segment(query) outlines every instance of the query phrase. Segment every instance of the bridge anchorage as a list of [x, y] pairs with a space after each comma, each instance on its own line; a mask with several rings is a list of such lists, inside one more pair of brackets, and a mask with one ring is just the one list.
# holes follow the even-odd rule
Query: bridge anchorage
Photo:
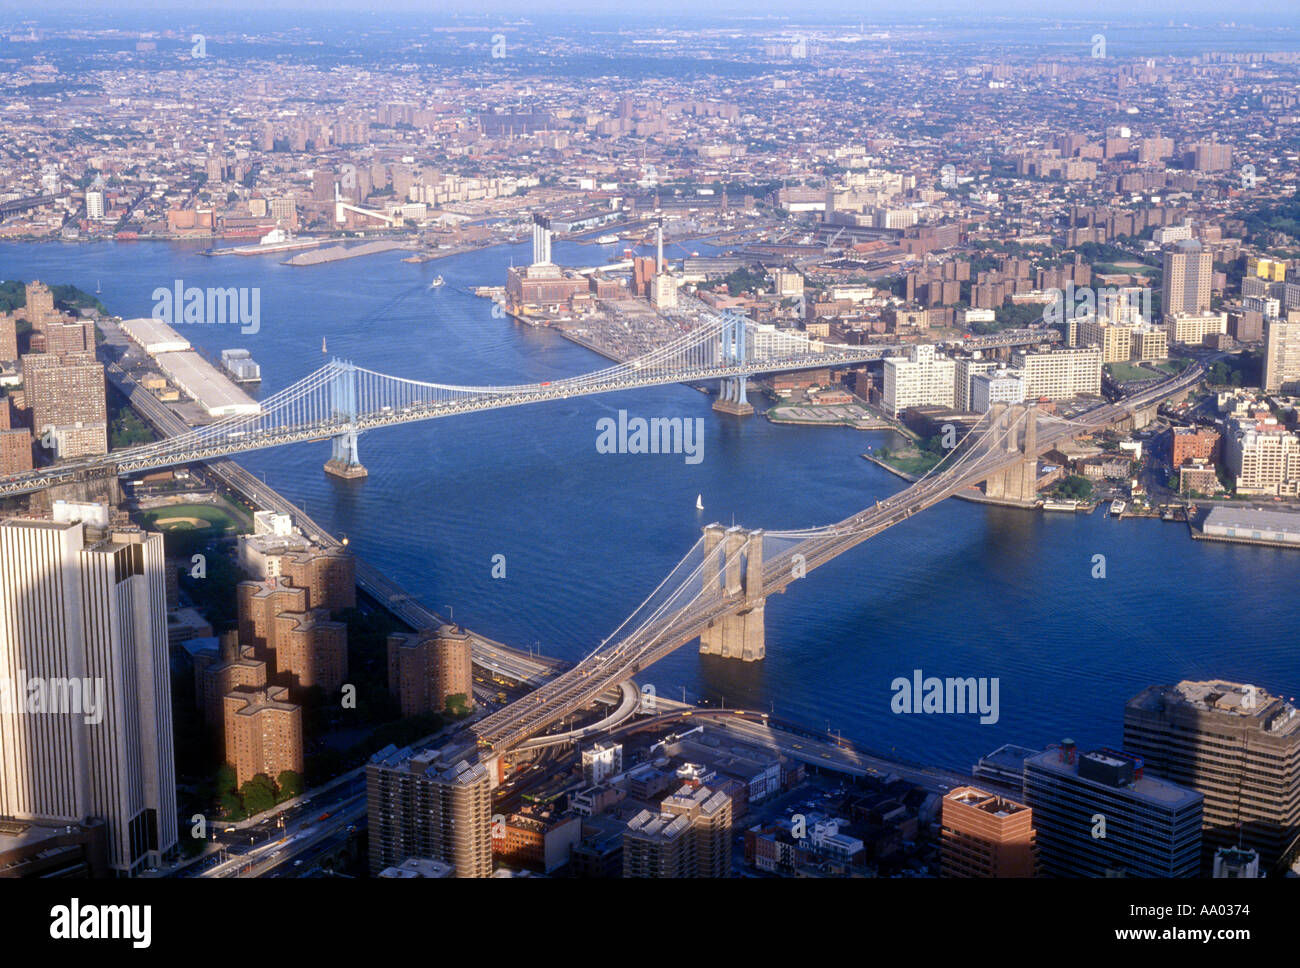
[[765, 659], [765, 602], [763, 572], [763, 531], [748, 532], [737, 526], [724, 529], [721, 524], [713, 523], [704, 528], [704, 563], [701, 571], [704, 596], [719, 595], [729, 599], [743, 599], [737, 610], [712, 619], [700, 635], [699, 653], [750, 662]]
[[368, 470], [359, 462], [357, 420], [359, 412], [356, 367], [349, 362], [335, 361], [335, 371], [328, 385], [333, 418], [344, 422], [344, 430], [332, 437], [332, 457], [324, 465], [325, 472], [334, 476], [349, 480], [368, 477]]
[[[752, 340], [747, 340], [748, 326], [745, 319], [729, 312], [722, 317], [719, 334], [721, 341], [720, 349], [723, 365], [742, 368], [747, 361], [747, 349]], [[713, 405], [714, 411], [742, 416], [753, 415], [754, 409], [746, 397], [746, 374], [720, 379], [719, 394]]]

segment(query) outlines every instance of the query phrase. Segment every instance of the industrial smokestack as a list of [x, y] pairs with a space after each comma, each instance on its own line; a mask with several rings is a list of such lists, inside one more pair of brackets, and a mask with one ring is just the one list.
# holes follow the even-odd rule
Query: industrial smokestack
[[549, 218], [539, 214], [533, 214], [533, 265], [551, 265], [551, 232]]
[[663, 222], [661, 218], [657, 222], [656, 238], [657, 244], [656, 273], [662, 273], [664, 270], [663, 245]]

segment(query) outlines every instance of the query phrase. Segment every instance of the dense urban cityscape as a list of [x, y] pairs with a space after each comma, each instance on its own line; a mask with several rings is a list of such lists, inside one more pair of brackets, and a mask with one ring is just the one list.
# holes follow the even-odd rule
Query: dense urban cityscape
[[[192, 10], [0, 13], [0, 877], [19, 879], [604, 879], [1300, 878], [1300, 720], [1296, 707], [1300, 492], [1300, 29], [1286, 12], [1262, 26], [1134, 11], [1126, 20], [777, 15], [761, 18], [398, 12], [370, 17], [264, 10], [215, 17]], [[75, 899], [49, 936], [90, 938]], [[1216, 940], [1251, 938], [1245, 916], [1223, 921]], [[1157, 926], [1145, 908], [1111, 927]]]

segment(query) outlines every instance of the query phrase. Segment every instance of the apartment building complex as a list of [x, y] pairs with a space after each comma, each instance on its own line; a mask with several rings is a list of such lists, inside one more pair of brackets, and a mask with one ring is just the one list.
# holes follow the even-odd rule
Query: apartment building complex
[[239, 787], [260, 773], [275, 781], [283, 771], [303, 772], [303, 752], [302, 706], [288, 701], [288, 689], [276, 686], [237, 686], [222, 697], [226, 761], [234, 767]]
[[937, 355], [933, 345], [917, 345], [910, 347], [907, 358], [892, 357], [884, 359], [882, 404], [892, 415], [897, 416], [909, 406], [953, 406], [955, 395], [955, 378], [956, 366], [953, 360]]
[[1202, 345], [1206, 338], [1226, 334], [1228, 321], [1226, 312], [1214, 312], [1206, 310], [1188, 313], [1183, 312], [1165, 315], [1165, 336], [1169, 344], [1184, 344], [1194, 346]]
[[471, 642], [465, 630], [444, 624], [440, 628], [391, 635], [388, 640], [388, 691], [399, 700], [403, 717], [409, 717], [445, 710], [449, 697], [460, 696], [466, 709], [474, 705]]
[[1013, 355], [1012, 364], [1024, 383], [1024, 399], [1032, 401], [1042, 399], [1066, 399], [1079, 394], [1099, 395], [1101, 390], [1102, 352], [1096, 346], [1035, 351], [1021, 351]]
[[412, 858], [427, 858], [453, 865], [456, 877], [467, 878], [492, 876], [491, 780], [485, 765], [471, 761], [473, 750], [415, 752], [410, 749], [398, 750], [390, 746], [374, 755], [366, 768], [370, 863], [373, 874]]
[[1232, 418], [1228, 421], [1223, 447], [1224, 462], [1236, 479], [1237, 494], [1245, 495], [1300, 496], [1300, 439], [1270, 415], [1262, 413], [1253, 416]]
[[1264, 321], [1265, 345], [1263, 389], [1266, 393], [1300, 394], [1300, 320], [1288, 321], [1271, 318]]
[[33, 432], [53, 445], [54, 456], [61, 458], [102, 455], [108, 452], [107, 413], [103, 365], [97, 362], [93, 351], [78, 350], [61, 354], [47, 353], [25, 353], [21, 359], [27, 408], [31, 411]]
[[713, 878], [730, 876], [731, 799], [721, 791], [715, 792], [704, 786], [686, 786], [662, 801], [659, 814], [644, 809], [629, 820], [623, 838], [623, 876], [643, 878]]
[[1200, 313], [1210, 308], [1213, 261], [1212, 254], [1194, 239], [1186, 239], [1175, 243], [1164, 250], [1163, 267], [1162, 311], [1166, 317], [1186, 313]]

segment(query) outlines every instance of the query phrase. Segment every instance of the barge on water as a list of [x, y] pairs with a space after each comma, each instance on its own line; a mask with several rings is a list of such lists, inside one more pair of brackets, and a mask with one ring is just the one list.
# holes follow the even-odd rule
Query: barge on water
[[1042, 507], [1043, 511], [1066, 512], [1077, 512], [1081, 507], [1078, 501], [1072, 501], [1043, 500]]
[[260, 366], [252, 358], [250, 352], [246, 349], [226, 349], [221, 352], [221, 365], [234, 382], [242, 384], [261, 383]]

